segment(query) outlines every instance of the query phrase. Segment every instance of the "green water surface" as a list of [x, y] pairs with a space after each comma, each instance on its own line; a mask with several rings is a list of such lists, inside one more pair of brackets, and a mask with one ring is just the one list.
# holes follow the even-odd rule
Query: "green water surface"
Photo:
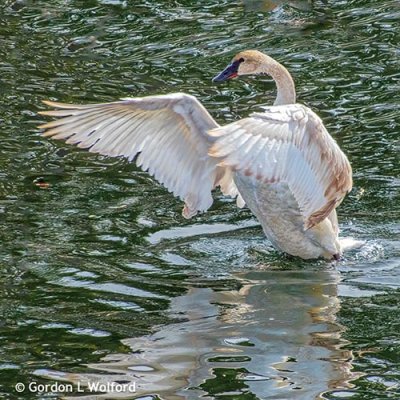
[[[137, 0], [2, 0], [0, 9], [0, 398], [4, 399], [81, 398], [202, 399], [400, 399], [400, 273], [399, 216], [400, 156], [400, 2], [392, 0], [239, 1]], [[274, 101], [275, 87], [268, 77], [243, 79], [216, 86], [210, 81], [238, 51], [252, 47], [272, 55], [289, 69], [297, 85], [298, 100], [317, 112], [351, 161], [354, 171], [354, 188], [338, 210], [342, 236], [363, 242], [335, 265], [324, 261], [304, 262], [281, 255], [272, 248], [252, 214], [217, 192], [211, 211], [187, 221], [181, 217], [182, 203], [145, 173], [123, 159], [110, 159], [42, 138], [36, 126], [45, 120], [36, 113], [44, 108], [41, 99], [80, 103], [113, 101], [121, 98], [183, 91], [197, 97], [221, 125], [241, 118]], [[88, 391], [87, 382], [135, 383], [137, 392], [109, 393]], [[73, 384], [72, 394], [48, 388], [41, 394], [28, 384], [49, 384], [62, 382]], [[26, 389], [18, 394], [15, 384], [23, 383]]]

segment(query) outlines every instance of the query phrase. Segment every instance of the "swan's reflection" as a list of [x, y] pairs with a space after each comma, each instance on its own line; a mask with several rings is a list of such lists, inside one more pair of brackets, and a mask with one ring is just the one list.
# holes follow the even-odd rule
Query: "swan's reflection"
[[41, 376], [78, 383], [103, 382], [136, 383], [136, 393], [118, 393], [99, 395], [86, 395], [81, 399], [120, 398], [131, 398], [136, 396], [157, 395], [164, 399], [186, 399], [213, 398], [217, 395], [231, 396], [248, 393], [254, 398], [280, 399], [284, 398], [307, 399], [320, 398], [322, 393], [331, 389], [346, 386], [350, 376], [350, 352], [342, 349], [341, 327], [336, 321], [336, 314], [340, 306], [337, 296], [338, 274], [336, 270], [323, 268], [318, 270], [285, 271], [262, 268], [234, 275], [239, 290], [225, 291], [212, 290], [203, 282], [196, 282], [186, 295], [174, 299], [171, 305], [171, 315], [184, 320], [175, 324], [159, 327], [158, 333], [148, 336], [123, 340], [133, 351], [129, 354], [117, 354], [104, 358], [101, 363], [88, 365], [94, 373], [69, 374], [47, 371], [37, 371]]

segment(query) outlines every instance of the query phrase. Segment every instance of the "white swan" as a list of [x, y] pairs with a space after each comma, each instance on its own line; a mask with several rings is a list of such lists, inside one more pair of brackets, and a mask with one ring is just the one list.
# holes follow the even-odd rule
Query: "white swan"
[[341, 253], [338, 237], [338, 223], [335, 209], [352, 187], [351, 167], [346, 157], [326, 130], [321, 120], [312, 110], [295, 102], [295, 87], [289, 72], [275, 60], [259, 51], [247, 50], [236, 55], [231, 64], [213, 80], [222, 81], [242, 75], [268, 74], [276, 81], [277, 97], [273, 106], [264, 108], [264, 112], [254, 113], [247, 118], [222, 126], [218, 125], [196, 98], [182, 93], [126, 99], [110, 103], [83, 105], [73, 105], [45, 101], [46, 104], [59, 110], [39, 112], [43, 115], [61, 118], [40, 126], [44, 136], [60, 139], [90, 151], [112, 156], [125, 156], [150, 174], [185, 202], [183, 216], [188, 219], [198, 212], [207, 210], [213, 202], [211, 191], [219, 185], [224, 194], [237, 197], [237, 205], [242, 206], [246, 203], [258, 219], [266, 235], [275, 247], [286, 253], [306, 259], [322, 257], [338, 259]]

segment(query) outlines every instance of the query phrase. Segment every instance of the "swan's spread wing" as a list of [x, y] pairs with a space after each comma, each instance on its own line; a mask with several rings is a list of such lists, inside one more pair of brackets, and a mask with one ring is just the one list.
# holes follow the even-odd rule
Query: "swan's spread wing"
[[225, 194], [236, 195], [237, 191], [232, 180], [232, 175], [229, 169], [217, 166], [217, 161], [208, 156], [208, 150], [214, 140], [205, 133], [211, 129], [218, 128], [217, 124], [202, 105], [193, 96], [177, 93], [175, 94], [127, 99], [111, 103], [84, 105], [76, 105], [57, 103], [48, 101], [44, 103], [58, 110], [41, 112], [39, 114], [61, 118], [38, 127], [46, 130], [42, 135], [64, 140], [81, 148], [87, 148], [91, 151], [110, 156], [125, 156], [131, 161], [138, 155], [135, 163], [149, 173], [176, 195], [185, 201], [184, 216], [188, 218], [200, 211], [206, 211], [212, 204], [211, 190], [219, 184]]
[[347, 192], [351, 190], [352, 185], [351, 168], [347, 159], [336, 143], [328, 133], [319, 117], [309, 109], [299, 104], [280, 106], [266, 107], [264, 113], [254, 113], [250, 117], [213, 130], [208, 134], [217, 140], [211, 148], [209, 155], [220, 159], [220, 165], [228, 167], [264, 182], [269, 183], [282, 181], [287, 182], [297, 201], [304, 217], [306, 229], [310, 228], [326, 218], [341, 201]]

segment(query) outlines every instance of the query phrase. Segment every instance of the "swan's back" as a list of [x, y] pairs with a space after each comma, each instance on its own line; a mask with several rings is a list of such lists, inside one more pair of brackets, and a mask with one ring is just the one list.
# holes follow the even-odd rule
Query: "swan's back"
[[276, 247], [290, 254], [299, 256], [306, 259], [321, 257], [330, 258], [341, 251], [337, 239], [338, 229], [335, 209], [352, 186], [351, 168], [347, 158], [326, 130], [319, 117], [308, 108], [299, 104], [280, 106], [266, 107], [264, 113], [254, 113], [250, 117], [210, 131], [210, 135], [217, 139], [210, 151], [211, 156], [221, 158], [220, 164], [235, 171], [235, 183], [245, 202], [261, 223], [266, 235]]
[[217, 138], [209, 153], [214, 157], [221, 157], [220, 164], [228, 167], [247, 176], [252, 176], [257, 180], [266, 184], [281, 182], [286, 182], [294, 196], [304, 217], [304, 224], [307, 229], [317, 224], [327, 217], [330, 213], [342, 200], [346, 194], [352, 188], [351, 167], [347, 158], [325, 128], [317, 115], [308, 108], [299, 104], [265, 107], [264, 113], [254, 113], [249, 117], [211, 131], [210, 135]]

